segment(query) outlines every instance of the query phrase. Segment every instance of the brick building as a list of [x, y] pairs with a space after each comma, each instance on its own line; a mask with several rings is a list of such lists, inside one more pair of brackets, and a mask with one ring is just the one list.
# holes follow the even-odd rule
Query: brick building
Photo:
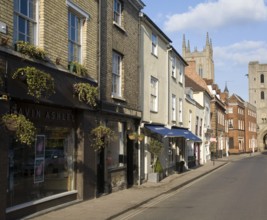
[[[96, 194], [96, 163], [94, 149], [89, 147], [90, 143], [89, 131], [97, 125], [95, 120], [100, 115], [96, 108], [80, 100], [74, 91], [74, 85], [81, 83], [91, 87], [97, 87], [98, 70], [98, 45], [99, 34], [98, 30], [99, 12], [98, 1], [46, 1], [42, 0], [12, 1], [2, 0], [0, 7], [1, 37], [0, 54], [1, 85], [0, 90], [1, 98], [0, 102], [1, 116], [12, 114], [19, 116], [24, 115], [36, 128], [36, 134], [33, 141], [29, 146], [20, 141], [15, 133], [10, 131], [1, 123], [0, 171], [1, 175], [0, 192], [0, 219], [16, 219], [34, 212], [74, 200], [94, 198]], [[43, 81], [51, 83], [49, 88], [51, 93], [47, 95], [43, 93], [48, 86], [41, 86], [41, 97], [38, 91], [38, 82], [42, 83]], [[33, 90], [29, 90], [32, 83], [30, 76], [36, 76]], [[69, 70], [70, 64], [76, 64], [76, 70]], [[18, 40], [30, 43], [31, 44], [17, 44]], [[18, 78], [14, 79], [16, 71]]]

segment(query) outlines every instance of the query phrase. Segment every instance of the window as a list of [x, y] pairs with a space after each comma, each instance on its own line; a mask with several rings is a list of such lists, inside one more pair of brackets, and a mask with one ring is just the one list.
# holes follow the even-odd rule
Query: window
[[153, 32], [152, 34], [152, 54], [156, 56], [157, 56], [157, 51], [158, 43], [158, 39], [157, 34], [156, 36]]
[[203, 68], [201, 64], [199, 66], [199, 75], [202, 79], [203, 77]]
[[261, 74], [260, 77], [260, 82], [263, 83], [264, 83], [264, 74]]
[[174, 95], [172, 95], [172, 121], [176, 121], [176, 96]]
[[198, 129], [199, 117], [197, 115], [196, 119], [195, 132], [196, 135], [198, 135]]
[[192, 129], [192, 112], [193, 111], [189, 110], [189, 122], [188, 127], [191, 132]]
[[120, 26], [121, 26], [121, 11], [122, 7], [121, 7], [122, 5], [120, 1], [118, 0], [114, 0], [114, 19], [113, 17], [114, 22]]
[[171, 76], [175, 78], [176, 78], [176, 58], [174, 57], [171, 58], [172, 64], [172, 69]]
[[82, 57], [81, 58], [82, 51], [81, 53], [82, 47], [82, 28], [86, 21], [89, 19], [90, 15], [78, 6], [71, 1], [70, 0], [66, 0], [66, 3], [69, 9], [68, 14], [68, 60], [71, 61], [75, 61], [81, 63]]
[[181, 64], [179, 64], [180, 68], [178, 69], [180, 69], [179, 74], [179, 82], [182, 83], [183, 83], [184, 71], [184, 66]]
[[81, 62], [81, 21], [79, 17], [75, 14], [69, 11], [68, 16], [68, 41], [69, 39], [68, 48], [68, 56], [69, 61], [74, 61]]
[[265, 98], [265, 96], [264, 91], [261, 91], [261, 100], [264, 100]]
[[200, 121], [199, 130], [199, 136], [203, 135], [202, 134], [202, 127], [203, 119], [201, 117]]
[[228, 127], [229, 129], [233, 129], [233, 124], [234, 126], [233, 122], [233, 119], [228, 119]]
[[183, 114], [182, 116], [183, 104], [182, 99], [179, 99], [179, 123], [182, 123], [183, 121]]
[[36, 23], [37, 25], [36, 16], [36, 1], [34, 0], [15, 0], [14, 3], [14, 41], [23, 41], [28, 42], [32, 44], [36, 44]]
[[115, 52], [113, 52], [112, 65], [112, 95], [114, 95], [120, 97], [121, 97], [121, 72], [122, 60], [122, 56], [119, 54]]
[[228, 108], [228, 113], [231, 114], [233, 113], [233, 108], [231, 107]]
[[156, 112], [158, 111], [158, 80], [156, 78], [152, 77], [151, 76], [151, 80], [150, 84], [151, 88], [150, 103], [150, 110]]

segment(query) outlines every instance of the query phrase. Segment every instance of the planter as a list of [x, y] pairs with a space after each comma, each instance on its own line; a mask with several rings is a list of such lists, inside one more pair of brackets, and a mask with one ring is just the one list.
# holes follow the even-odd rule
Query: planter
[[159, 182], [163, 179], [163, 173], [148, 173], [148, 182], [158, 183]]
[[137, 135], [135, 132], [134, 133], [130, 133], [128, 136], [130, 140], [135, 140]]
[[12, 132], [15, 132], [17, 130], [18, 126], [18, 124], [16, 120], [12, 119], [8, 119], [5, 121], [5, 125], [7, 129], [8, 130]]

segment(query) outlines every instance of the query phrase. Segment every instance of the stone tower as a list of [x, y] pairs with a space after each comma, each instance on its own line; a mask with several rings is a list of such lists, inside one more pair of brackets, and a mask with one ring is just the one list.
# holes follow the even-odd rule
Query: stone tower
[[213, 83], [214, 81], [214, 71], [213, 52], [212, 42], [207, 32], [206, 39], [206, 44], [202, 51], [198, 51], [196, 46], [194, 49], [195, 50], [191, 52], [189, 39], [186, 46], [186, 42], [185, 35], [183, 35], [182, 50], [182, 55], [185, 60], [189, 62], [190, 61], [195, 61], [196, 65], [196, 73], [197, 73], [202, 77], [200, 78], [212, 80]]
[[266, 103], [267, 97], [267, 64], [261, 64], [257, 61], [251, 61], [253, 62], [249, 62], [248, 69], [249, 94], [249, 103], [257, 107], [257, 128], [258, 136], [257, 134], [258, 145], [261, 150], [266, 149], [267, 149], [267, 101]]

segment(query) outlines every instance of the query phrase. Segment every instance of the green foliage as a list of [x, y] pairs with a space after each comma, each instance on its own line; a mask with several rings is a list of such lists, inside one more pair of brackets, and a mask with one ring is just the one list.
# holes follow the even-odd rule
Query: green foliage
[[157, 158], [154, 168], [154, 172], [158, 173], [162, 173], [163, 171], [162, 165], [161, 164], [159, 158]]
[[148, 146], [148, 151], [154, 155], [154, 156], [159, 157], [159, 156], [161, 153], [163, 149], [163, 143], [162, 143], [155, 139], [151, 138], [150, 142]]
[[14, 129], [16, 138], [16, 141], [19, 141], [20, 143], [30, 145], [34, 142], [36, 133], [36, 129], [33, 123], [27, 119], [24, 115], [20, 114], [6, 114], [2, 116], [2, 121], [7, 128], [7, 129], [12, 130]]
[[88, 72], [86, 68], [81, 64], [75, 61], [73, 61], [69, 63], [69, 69], [70, 71], [75, 73], [80, 76], [83, 76], [84, 77], [88, 75]]
[[91, 146], [93, 147], [95, 151], [100, 150], [102, 148], [104, 148], [108, 140], [112, 139], [114, 132], [109, 128], [102, 125], [99, 126], [95, 128], [91, 131], [92, 142]]
[[26, 67], [24, 68], [20, 68], [16, 70], [12, 77], [14, 79], [19, 79], [23, 80], [24, 77], [26, 77], [26, 81], [28, 88], [28, 94], [34, 97], [38, 100], [43, 96], [43, 97], [47, 98], [53, 94], [55, 93], [54, 86], [54, 81], [53, 77], [49, 74], [37, 69], [34, 67]]
[[77, 83], [73, 85], [74, 92], [78, 97], [79, 101], [84, 102], [88, 104], [93, 107], [95, 107], [97, 105], [96, 100], [98, 92], [98, 91], [97, 87], [92, 86], [88, 83]]
[[16, 43], [17, 51], [21, 53], [40, 60], [47, 61], [46, 57], [46, 53], [42, 49], [37, 47], [33, 45], [28, 42], [20, 41], [19, 41]]

